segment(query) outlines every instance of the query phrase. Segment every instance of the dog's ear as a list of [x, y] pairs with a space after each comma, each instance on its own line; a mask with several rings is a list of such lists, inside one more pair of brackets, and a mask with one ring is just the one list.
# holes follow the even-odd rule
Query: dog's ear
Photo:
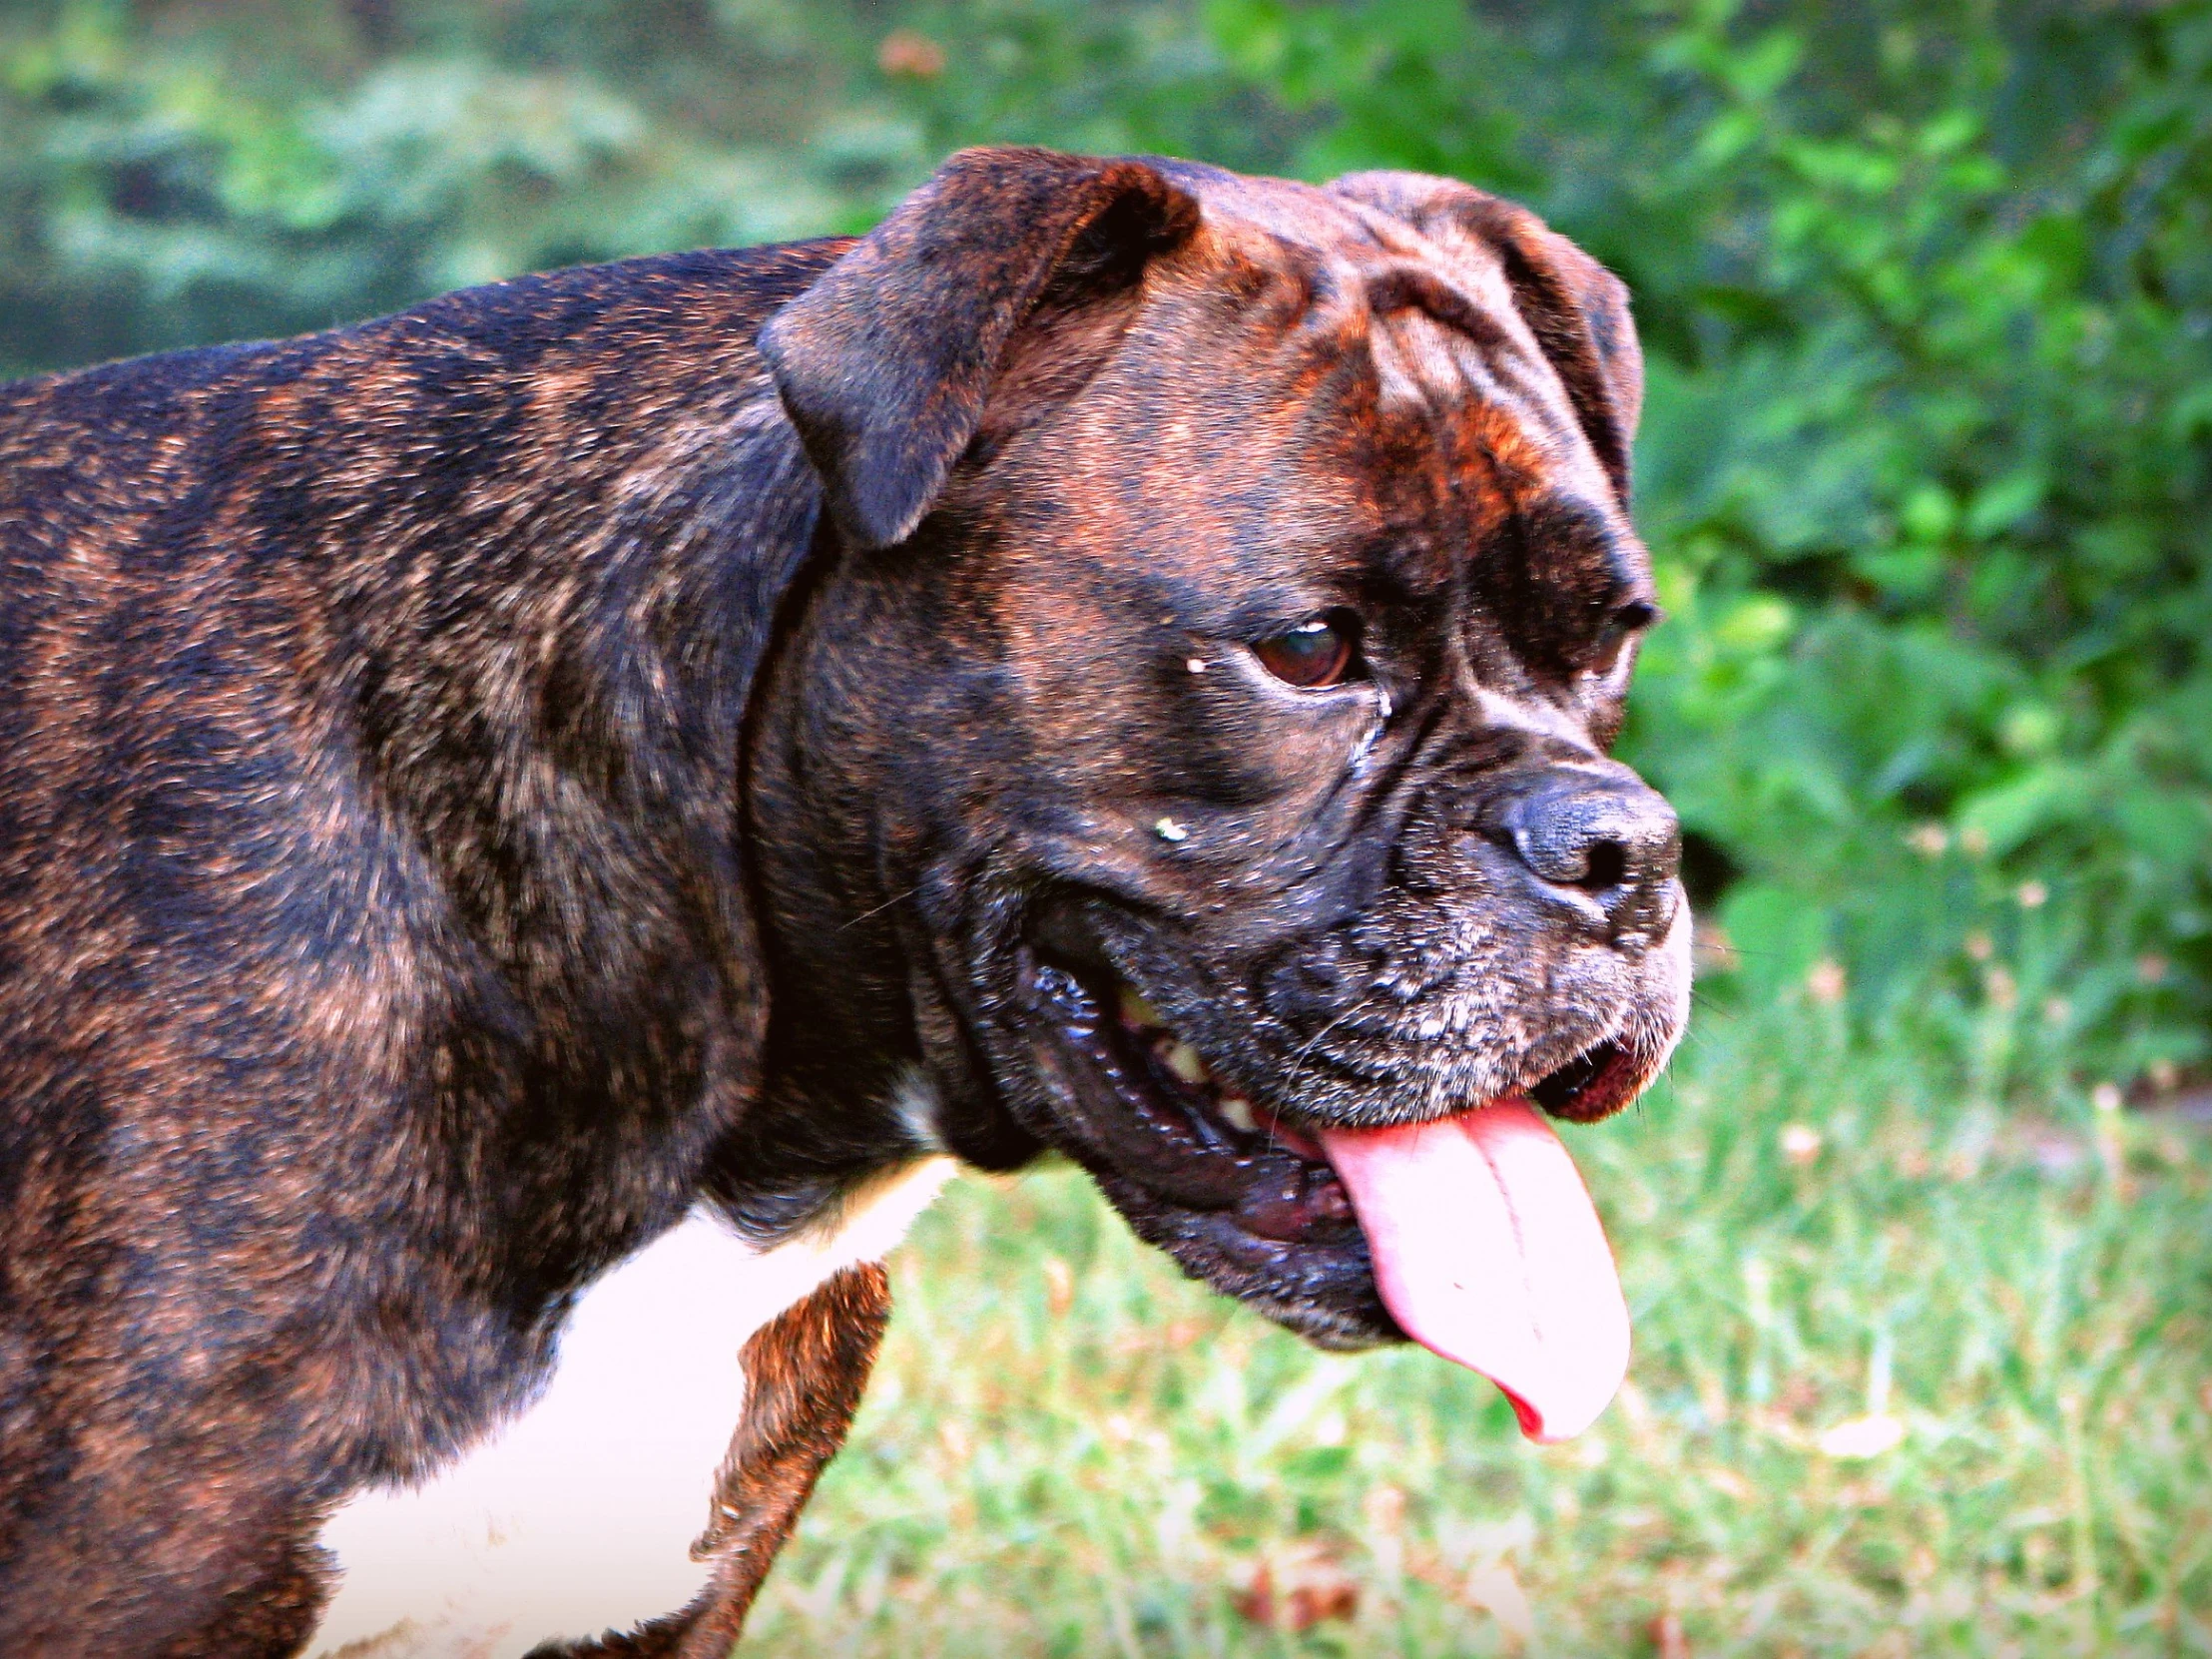
[[1328, 186], [1333, 193], [1387, 214], [1445, 248], [1473, 248], [1499, 261], [1519, 311], [1564, 384], [1576, 415], [1625, 508], [1630, 496], [1631, 447], [1643, 396], [1643, 364], [1625, 284], [1529, 210], [1454, 181], [1414, 173], [1380, 171], [1346, 175]]
[[1147, 258], [1183, 242], [1199, 224], [1197, 203], [1141, 160], [1078, 158], [1035, 149], [995, 148], [960, 152], [764, 326], [759, 343], [808, 455], [825, 483], [828, 510], [847, 542], [863, 548], [894, 544], [911, 534], [977, 429], [1008, 342], [1049, 287], [1133, 280]]

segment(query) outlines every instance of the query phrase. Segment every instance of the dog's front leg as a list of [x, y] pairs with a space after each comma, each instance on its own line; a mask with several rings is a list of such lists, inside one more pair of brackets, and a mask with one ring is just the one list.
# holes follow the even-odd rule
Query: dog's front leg
[[722, 1659], [741, 1632], [748, 1610], [827, 1464], [841, 1448], [868, 1380], [891, 1311], [887, 1272], [881, 1262], [864, 1262], [842, 1269], [748, 1340], [741, 1359], [748, 1381], [743, 1418], [718, 1478], [713, 1521], [693, 1550], [716, 1565], [709, 1587], [687, 1615], [692, 1626], [675, 1652], [683, 1659]]
[[723, 1659], [742, 1631], [748, 1611], [827, 1463], [840, 1450], [863, 1392], [890, 1313], [887, 1273], [880, 1261], [843, 1267], [753, 1335], [741, 1351], [747, 1385], [741, 1420], [717, 1477], [711, 1524], [693, 1547], [694, 1557], [714, 1563], [709, 1584], [687, 1609], [632, 1632], [578, 1643], [545, 1644], [531, 1659]]

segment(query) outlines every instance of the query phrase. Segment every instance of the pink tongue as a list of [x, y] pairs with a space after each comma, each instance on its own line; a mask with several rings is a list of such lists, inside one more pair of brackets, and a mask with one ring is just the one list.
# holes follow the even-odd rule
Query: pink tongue
[[1403, 1331], [1425, 1347], [1490, 1379], [1511, 1398], [1524, 1434], [1543, 1443], [1567, 1439], [1595, 1421], [1626, 1376], [1630, 1325], [1612, 1257], [1587, 1191], [1554, 1132], [1522, 1098], [1509, 1097], [1440, 1122], [1365, 1131], [1325, 1130], [1320, 1135], [1329, 1160], [1347, 1187], [1368, 1240], [1382, 1301]]

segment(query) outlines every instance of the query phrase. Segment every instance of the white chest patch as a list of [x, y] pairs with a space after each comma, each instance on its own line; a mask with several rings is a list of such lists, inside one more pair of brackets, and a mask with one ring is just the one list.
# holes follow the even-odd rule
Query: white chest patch
[[589, 1287], [562, 1334], [554, 1379], [530, 1407], [422, 1485], [360, 1492], [328, 1520], [320, 1539], [338, 1558], [344, 1577], [307, 1651], [321, 1659], [516, 1659], [550, 1636], [589, 1636], [681, 1609], [704, 1585], [709, 1568], [687, 1552], [708, 1521], [713, 1480], [739, 1419], [744, 1385], [738, 1351], [753, 1332], [842, 1266], [883, 1258], [954, 1170], [950, 1158], [926, 1157], [852, 1196], [834, 1222], [761, 1253], [703, 1210]]

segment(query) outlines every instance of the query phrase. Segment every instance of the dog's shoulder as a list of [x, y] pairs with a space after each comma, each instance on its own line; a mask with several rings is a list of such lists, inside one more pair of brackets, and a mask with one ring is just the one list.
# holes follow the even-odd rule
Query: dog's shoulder
[[[0, 384], [0, 701], [27, 641], [60, 625], [81, 632], [95, 616], [222, 613], [246, 594], [261, 602], [358, 556], [444, 562], [444, 551], [513, 538], [525, 510], [540, 523], [604, 496], [625, 472], [670, 476], [671, 428], [771, 424], [773, 397], [752, 340], [765, 318], [824, 272], [849, 244], [835, 239], [752, 249], [668, 254], [530, 276], [438, 296], [399, 312], [289, 339], [191, 347]], [[694, 440], [683, 458], [697, 463], [712, 445]]]
[[[94, 838], [101, 813], [154, 814], [172, 861], [291, 859], [284, 867], [368, 869], [356, 846], [293, 844], [315, 826], [374, 829], [362, 790], [416, 822], [426, 846], [504, 785], [556, 716], [580, 727], [650, 678], [652, 618], [697, 616], [757, 652], [771, 605], [741, 559], [664, 557], [675, 546], [721, 547], [802, 543], [813, 511], [799, 456], [752, 343], [762, 319], [819, 276], [846, 245], [830, 242], [641, 258], [465, 289], [380, 318], [295, 338], [168, 352], [0, 385], [0, 895], [66, 865], [112, 877], [136, 839]], [[560, 666], [572, 679], [604, 665], [606, 684], [504, 687], [501, 629], [553, 630], [589, 612], [605, 657]], [[432, 742], [434, 732], [481, 731], [446, 705], [467, 695], [509, 717], [504, 747]]]

